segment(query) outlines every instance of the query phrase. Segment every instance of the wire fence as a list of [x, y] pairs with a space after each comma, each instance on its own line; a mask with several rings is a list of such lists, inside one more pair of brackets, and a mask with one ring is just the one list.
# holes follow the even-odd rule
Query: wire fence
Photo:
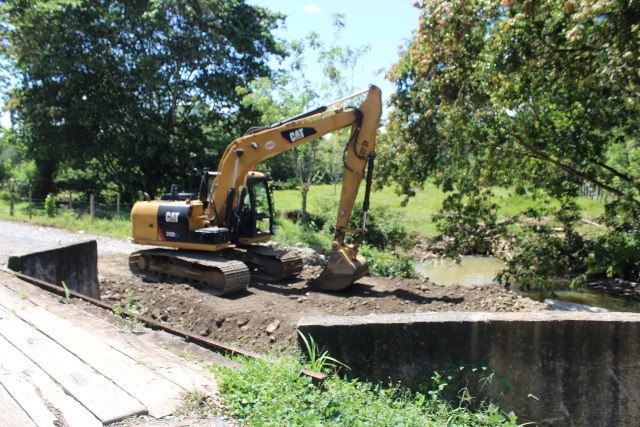
[[[71, 213], [77, 216], [89, 215], [92, 218], [129, 218], [131, 210], [133, 205], [129, 203], [122, 203], [118, 193], [112, 202], [97, 202], [94, 196], [90, 195], [89, 200], [77, 199], [71, 196], [65, 198], [60, 196], [55, 197], [53, 203], [55, 214]], [[18, 213], [29, 217], [46, 215], [46, 199], [33, 199], [30, 194], [26, 197], [15, 194], [9, 194], [9, 213], [11, 217]]]
[[601, 202], [606, 203], [612, 198], [609, 192], [589, 183], [583, 183], [580, 189], [580, 196], [593, 199], [593, 200], [597, 200]]

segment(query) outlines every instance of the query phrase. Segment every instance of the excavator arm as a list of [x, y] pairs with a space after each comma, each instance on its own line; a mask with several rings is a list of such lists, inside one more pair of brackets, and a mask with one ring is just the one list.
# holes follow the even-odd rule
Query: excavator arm
[[[332, 254], [327, 266], [315, 283], [325, 290], [342, 290], [367, 273], [367, 262], [357, 251], [366, 231], [365, 217], [368, 204], [376, 136], [382, 110], [381, 93], [379, 87], [371, 86], [367, 90], [337, 101], [329, 106], [319, 108], [273, 125], [250, 132], [232, 142], [223, 155], [210, 194], [209, 208], [212, 225], [228, 228], [234, 207], [238, 202], [239, 190], [244, 183], [245, 178], [260, 162], [310, 142], [336, 130], [351, 127], [351, 135], [344, 152], [343, 184], [338, 209]], [[361, 182], [365, 176], [367, 170], [367, 181], [364, 208], [364, 215], [361, 228], [350, 228], [349, 223]], [[346, 101], [366, 93], [366, 97], [358, 107], [343, 107]], [[354, 242], [350, 244], [345, 243], [346, 234], [354, 234]]]

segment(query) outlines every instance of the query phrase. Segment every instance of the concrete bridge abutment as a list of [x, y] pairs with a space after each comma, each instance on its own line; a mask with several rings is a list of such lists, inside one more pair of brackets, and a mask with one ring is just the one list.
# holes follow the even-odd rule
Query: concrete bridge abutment
[[589, 426], [640, 425], [640, 314], [620, 313], [592, 313], [543, 311], [510, 313], [440, 312], [359, 316], [306, 317], [300, 320], [297, 327], [304, 335], [309, 335], [332, 356], [350, 367], [349, 376], [386, 383], [390, 380], [414, 388], [430, 381], [434, 371], [445, 373], [462, 366], [487, 366], [492, 374], [490, 384], [478, 377], [468, 382], [472, 393], [489, 398], [506, 411], [514, 410], [520, 421], [533, 421], [543, 425], [566, 426]]

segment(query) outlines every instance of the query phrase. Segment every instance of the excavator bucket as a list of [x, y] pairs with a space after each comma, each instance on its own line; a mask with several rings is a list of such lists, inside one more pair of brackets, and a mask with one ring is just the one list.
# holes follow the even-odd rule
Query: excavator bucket
[[359, 279], [368, 273], [368, 266], [365, 257], [359, 254], [354, 257], [352, 257], [347, 248], [332, 252], [327, 265], [318, 278], [313, 281], [313, 285], [318, 287], [323, 290], [332, 291], [340, 291], [348, 288]]

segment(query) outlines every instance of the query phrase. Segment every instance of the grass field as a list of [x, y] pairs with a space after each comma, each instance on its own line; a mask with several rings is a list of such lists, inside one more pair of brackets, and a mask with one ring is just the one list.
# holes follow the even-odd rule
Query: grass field
[[[445, 197], [444, 193], [432, 184], [427, 184], [424, 189], [417, 191], [416, 196], [409, 199], [405, 207], [401, 205], [405, 197], [397, 195], [393, 188], [388, 187], [372, 192], [371, 197], [371, 207], [386, 207], [400, 211], [405, 221], [405, 226], [409, 231], [428, 236], [433, 236], [437, 234], [437, 230], [431, 216], [439, 210]], [[535, 207], [539, 202], [527, 195], [518, 195], [513, 191], [507, 189], [499, 188], [493, 191], [500, 206], [499, 213], [501, 217], [511, 217], [529, 208]], [[334, 191], [333, 185], [316, 185], [311, 188], [308, 197], [308, 210], [312, 213], [317, 213], [326, 206], [325, 199], [333, 199], [337, 202], [340, 196], [340, 186]], [[278, 190], [274, 192], [274, 204], [276, 209], [282, 212], [287, 211], [299, 210], [301, 206], [301, 192], [297, 190]], [[583, 218], [593, 222], [604, 213], [603, 203], [589, 198], [579, 198], [579, 204], [583, 210]], [[591, 230], [592, 226], [585, 224], [583, 232], [595, 232], [598, 230]], [[362, 203], [364, 186], [358, 196], [358, 203]]]
[[[371, 208], [380, 207], [397, 210], [401, 213], [405, 226], [409, 232], [429, 236], [437, 235], [437, 230], [431, 216], [438, 211], [445, 197], [443, 193], [432, 184], [428, 184], [421, 190], [417, 191], [416, 196], [409, 199], [406, 206], [402, 206], [403, 196], [396, 194], [393, 188], [389, 187], [373, 191], [371, 195]], [[91, 219], [86, 216], [75, 215], [74, 220], [70, 220], [71, 213], [50, 218], [45, 215], [42, 209], [35, 209], [33, 215], [32, 222], [65, 228], [103, 234], [121, 238], [130, 236], [130, 226], [125, 213], [120, 219]], [[498, 188], [493, 191], [500, 206], [499, 216], [510, 217], [531, 207], [535, 207], [538, 202], [528, 195], [517, 195], [511, 190]], [[341, 187], [326, 184], [313, 186], [308, 194], [308, 208], [311, 213], [318, 213], [330, 206], [333, 210], [339, 200]], [[299, 210], [301, 206], [301, 195], [299, 190], [274, 190], [274, 203], [276, 210], [282, 212]], [[13, 218], [9, 214], [9, 205], [8, 198], [0, 198], [0, 219], [28, 220], [28, 204], [23, 201], [16, 204]], [[586, 198], [580, 198], [579, 203], [583, 210], [583, 218], [593, 222], [605, 211], [602, 202]], [[582, 231], [586, 233], [602, 232], [602, 229], [585, 224]], [[362, 204], [364, 185], [358, 195], [357, 203]]]

